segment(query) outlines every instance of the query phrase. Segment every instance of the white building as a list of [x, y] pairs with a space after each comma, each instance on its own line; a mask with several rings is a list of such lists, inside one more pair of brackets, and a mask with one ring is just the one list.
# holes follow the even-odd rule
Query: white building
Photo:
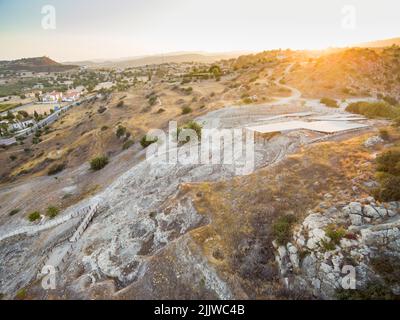
[[63, 96], [62, 92], [58, 92], [54, 91], [53, 92], [47, 93], [43, 95], [41, 99], [42, 99], [43, 102], [57, 102], [61, 100], [62, 100]]
[[77, 101], [80, 97], [80, 93], [77, 91], [72, 91], [72, 90], [67, 92], [63, 95], [62, 100], [64, 102], [72, 102]]
[[29, 127], [34, 125], [35, 122], [34, 121], [30, 119], [25, 121], [13, 123], [9, 125], [9, 130], [17, 131], [22, 130]]

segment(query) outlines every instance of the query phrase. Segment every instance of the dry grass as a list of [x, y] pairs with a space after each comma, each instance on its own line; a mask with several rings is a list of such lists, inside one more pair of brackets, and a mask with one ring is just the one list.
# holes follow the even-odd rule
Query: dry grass
[[277, 166], [260, 170], [248, 176], [239, 177], [223, 182], [209, 182], [185, 185], [186, 192], [190, 192], [199, 213], [210, 218], [210, 223], [191, 232], [193, 238], [203, 249], [203, 253], [219, 272], [229, 278], [235, 278], [252, 298], [268, 298], [282, 294], [276, 281], [277, 277], [273, 262], [274, 258], [271, 243], [273, 239], [271, 225], [282, 215], [293, 214], [300, 220], [306, 216], [308, 210], [317, 208], [322, 201], [328, 201], [323, 197], [327, 193], [334, 195], [333, 202], [350, 200], [355, 195], [352, 186], [357, 185], [360, 195], [369, 194], [362, 182], [370, 179], [373, 173], [372, 151], [364, 148], [362, 144], [371, 133], [361, 136], [338, 142], [327, 142], [313, 145], [295, 155], [289, 157]]

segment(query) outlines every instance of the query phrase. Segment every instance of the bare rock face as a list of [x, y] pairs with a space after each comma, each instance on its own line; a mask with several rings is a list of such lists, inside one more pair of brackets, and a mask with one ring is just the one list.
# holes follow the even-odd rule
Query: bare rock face
[[[298, 290], [305, 288], [317, 298], [329, 299], [335, 298], [338, 290], [347, 289], [346, 285], [349, 281], [349, 274], [354, 271], [354, 282], [356, 289], [363, 288], [376, 279], [381, 281], [382, 277], [371, 265], [375, 260], [383, 256], [389, 256], [400, 260], [400, 218], [399, 201], [377, 205], [372, 197], [361, 202], [352, 202], [338, 210], [328, 209], [322, 214], [310, 212], [301, 225], [296, 227], [293, 236], [293, 240], [285, 246], [276, 246], [276, 259], [282, 276], [289, 289]], [[400, 278], [388, 284], [393, 294], [399, 294], [398, 289]], [[339, 231], [328, 231], [334, 228]], [[329, 235], [336, 238], [331, 239]]]
[[384, 140], [379, 136], [373, 136], [369, 138], [364, 142], [364, 146], [368, 148], [374, 147], [376, 145], [382, 143], [384, 143]]

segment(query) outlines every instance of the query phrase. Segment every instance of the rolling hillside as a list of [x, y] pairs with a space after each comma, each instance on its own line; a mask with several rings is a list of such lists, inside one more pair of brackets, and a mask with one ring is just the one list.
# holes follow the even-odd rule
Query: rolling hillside
[[25, 58], [9, 61], [0, 61], [0, 70], [22, 71], [43, 72], [58, 72], [65, 71], [73, 69], [78, 67], [75, 65], [65, 65], [57, 62], [49, 58], [50, 57], [42, 56], [44, 57]]

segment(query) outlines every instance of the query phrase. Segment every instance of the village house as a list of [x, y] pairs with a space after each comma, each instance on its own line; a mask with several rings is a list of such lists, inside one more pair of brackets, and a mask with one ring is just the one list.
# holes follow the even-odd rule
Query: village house
[[31, 119], [28, 120], [19, 122], [17, 122], [9, 124], [9, 130], [12, 131], [17, 131], [22, 130], [28, 127], [33, 126], [35, 122]]
[[64, 102], [72, 102], [77, 101], [80, 97], [80, 93], [77, 91], [70, 90], [63, 95], [62, 100]]
[[61, 92], [52, 91], [54, 92], [47, 93], [43, 95], [42, 96], [41, 98], [42, 102], [57, 102], [63, 99], [63, 93]]

